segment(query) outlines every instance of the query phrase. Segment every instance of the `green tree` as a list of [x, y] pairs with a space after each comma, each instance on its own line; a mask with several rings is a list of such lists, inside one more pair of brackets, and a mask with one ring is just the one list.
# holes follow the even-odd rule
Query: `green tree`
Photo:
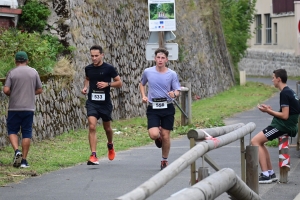
[[156, 17], [157, 19], [157, 14], [158, 10], [157, 5], [159, 4], [150, 4], [150, 19], [155, 19], [155, 15]]
[[220, 0], [221, 4], [221, 17], [222, 25], [226, 41], [227, 46], [230, 54], [232, 58], [233, 63], [237, 70], [237, 65], [239, 61], [243, 58], [248, 47], [247, 44], [247, 40], [251, 38], [251, 31], [250, 26], [253, 22], [255, 9], [256, 0]]

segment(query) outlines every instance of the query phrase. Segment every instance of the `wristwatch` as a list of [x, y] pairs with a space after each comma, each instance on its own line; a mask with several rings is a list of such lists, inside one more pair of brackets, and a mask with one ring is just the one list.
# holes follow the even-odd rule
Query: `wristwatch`
[[108, 86], [111, 86], [111, 82], [108, 82]]

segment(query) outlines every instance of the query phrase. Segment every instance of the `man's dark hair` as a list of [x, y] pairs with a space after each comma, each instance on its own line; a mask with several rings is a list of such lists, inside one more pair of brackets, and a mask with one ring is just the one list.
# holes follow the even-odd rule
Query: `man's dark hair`
[[94, 45], [90, 48], [90, 52], [92, 50], [99, 50], [100, 54], [104, 53], [103, 52], [103, 50], [101, 46], [99, 45]]
[[278, 77], [282, 79], [280, 80], [284, 83], [288, 82], [287, 81], [287, 77], [288, 79], [287, 73], [285, 69], [276, 69], [278, 70], [274, 70], [273, 72], [276, 78], [278, 78]]
[[169, 54], [169, 53], [166, 49], [162, 48], [158, 48], [155, 52], [155, 57], [158, 53], [162, 53], [166, 55], [167, 58]]

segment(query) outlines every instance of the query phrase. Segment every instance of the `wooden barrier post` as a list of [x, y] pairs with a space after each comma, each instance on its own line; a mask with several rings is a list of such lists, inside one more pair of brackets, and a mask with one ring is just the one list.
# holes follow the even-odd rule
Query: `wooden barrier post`
[[[191, 171], [191, 178], [190, 182], [191, 180], [191, 185], [194, 185], [196, 182], [196, 161], [195, 161], [190, 165]], [[190, 149], [192, 149], [195, 145], [196, 143], [194, 138], [190, 138]]]
[[163, 31], [159, 31], [158, 33], [159, 37], [159, 48], [165, 48], [164, 31], [163, 33]]
[[199, 167], [198, 170], [198, 180], [197, 178], [198, 182], [204, 179], [209, 176], [209, 168], [207, 167]]
[[246, 180], [246, 173], [245, 158], [245, 150], [244, 141], [244, 137], [243, 137], [241, 138], [240, 139], [240, 149], [241, 153], [240, 151], [241, 155], [241, 176], [243, 181], [245, 182]]
[[258, 165], [259, 161], [258, 156], [258, 146], [246, 146], [246, 182], [247, 186], [253, 190], [256, 194], [259, 194], [258, 173]]
[[192, 101], [191, 94], [191, 83], [187, 82], [182, 82], [181, 85], [183, 86], [181, 92], [181, 107], [184, 112], [188, 115], [188, 119], [182, 112], [181, 115], [181, 126], [184, 126], [192, 123], [191, 106]]
[[280, 173], [280, 177], [279, 181], [282, 183], [287, 183], [288, 181], [288, 172], [290, 169], [290, 163], [289, 146], [289, 136], [287, 135], [283, 135], [278, 138], [279, 142], [279, 163]]

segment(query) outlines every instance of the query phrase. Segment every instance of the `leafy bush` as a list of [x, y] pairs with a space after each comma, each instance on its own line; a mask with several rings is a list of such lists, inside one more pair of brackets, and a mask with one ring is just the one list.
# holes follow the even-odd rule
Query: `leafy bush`
[[22, 13], [20, 19], [18, 23], [18, 28], [29, 32], [33, 32], [36, 31], [41, 33], [45, 28], [47, 24], [47, 19], [49, 15], [50, 17], [51, 12], [49, 8], [36, 0], [28, 0], [25, 5], [21, 7], [22, 11]]
[[57, 57], [57, 55], [61, 54], [65, 49], [65, 48], [62, 44], [57, 37], [51, 35], [45, 34], [47, 35], [41, 35], [41, 37], [42, 39], [47, 41], [48, 43], [48, 55], [50, 58], [55, 60]]
[[267, 142], [266, 145], [272, 147], [278, 147], [279, 142], [278, 139], [273, 139], [275, 140], [269, 141]]
[[51, 73], [56, 62], [56, 56], [59, 52], [63, 50], [62, 45], [53, 36], [49, 36], [41, 37], [40, 33], [33, 32], [35, 33], [22, 32], [18, 30], [14, 29], [8, 30], [2, 30], [2, 34], [0, 36], [0, 49], [2, 49], [0, 52], [0, 77], [5, 77], [8, 71], [14, 67], [15, 67], [14, 59], [15, 53], [19, 51], [23, 51], [27, 52], [29, 59], [29, 63], [28, 65], [34, 68], [38, 71], [40, 75], [43, 75]]

